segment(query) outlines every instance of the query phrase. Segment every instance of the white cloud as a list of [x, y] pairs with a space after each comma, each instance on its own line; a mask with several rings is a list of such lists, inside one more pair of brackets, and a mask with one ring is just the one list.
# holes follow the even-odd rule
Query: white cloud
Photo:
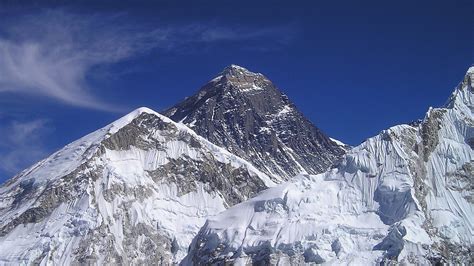
[[113, 111], [118, 108], [95, 97], [92, 88], [88, 85], [86, 80], [88, 72], [94, 65], [113, 63], [132, 56], [150, 48], [147, 37], [141, 33], [127, 33], [129, 29], [112, 24], [114, 17], [81, 16], [65, 13], [61, 11], [47, 11], [39, 15], [22, 17], [10, 23], [3, 23], [3, 38], [0, 37], [0, 86], [0, 92], [12, 92], [46, 96], [68, 104], [89, 108]]
[[47, 120], [39, 119], [23, 122], [15, 121], [11, 122], [0, 129], [0, 156], [0, 171], [12, 175], [31, 164], [44, 157], [48, 153], [44, 147], [42, 140], [50, 131]]

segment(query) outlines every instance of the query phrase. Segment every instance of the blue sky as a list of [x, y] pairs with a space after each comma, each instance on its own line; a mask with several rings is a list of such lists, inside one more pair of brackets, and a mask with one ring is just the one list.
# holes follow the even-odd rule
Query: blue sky
[[66, 1], [0, 2], [0, 183], [31, 164], [72, 141], [105, 125], [139, 106], [145, 106], [160, 111], [189, 96], [229, 64], [237, 64], [266, 75], [293, 100], [302, 112], [328, 135], [354, 145], [390, 126], [422, 118], [428, 107], [442, 105], [474, 61], [473, 1], [258, 1], [222, 1], [120, 1], [84, 1], [71, 5]]

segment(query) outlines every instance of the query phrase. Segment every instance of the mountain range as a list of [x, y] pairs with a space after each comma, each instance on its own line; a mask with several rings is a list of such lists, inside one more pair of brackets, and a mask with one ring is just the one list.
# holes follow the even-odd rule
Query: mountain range
[[387, 264], [395, 262], [413, 264], [452, 263], [471, 264], [474, 235], [473, 219], [474, 139], [473, 93], [474, 67], [470, 68], [445, 105], [440, 108], [431, 108], [420, 122], [391, 127], [354, 148], [328, 137], [307, 119], [283, 93], [265, 76], [231, 64], [192, 96], [159, 114], [147, 108], [140, 108], [110, 124], [70, 144], [15, 176], [0, 187], [0, 264], [101, 264], [204, 265], [251, 264], [264, 265], [357, 264]]

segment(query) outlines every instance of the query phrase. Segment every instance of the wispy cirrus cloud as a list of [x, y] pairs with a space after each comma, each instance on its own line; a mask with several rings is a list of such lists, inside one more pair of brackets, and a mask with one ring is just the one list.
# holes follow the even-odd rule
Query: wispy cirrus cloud
[[109, 111], [117, 111], [121, 108], [96, 97], [98, 88], [92, 87], [86, 79], [95, 66], [111, 64], [140, 55], [146, 54], [154, 48], [164, 52], [171, 50], [182, 51], [195, 45], [215, 45], [224, 41], [241, 42], [271, 39], [266, 45], [277, 46], [288, 42], [291, 38], [292, 26], [275, 27], [254, 29], [250, 27], [235, 27], [203, 22], [175, 25], [156, 25], [159, 23], [134, 23], [124, 14], [79, 14], [60, 9], [42, 11], [34, 14], [25, 14], [0, 20], [0, 93], [10, 92], [48, 97], [69, 105]]
[[112, 25], [114, 17], [82, 16], [55, 10], [35, 15], [25, 15], [18, 19], [6, 21], [1, 28], [0, 46], [0, 92], [7, 92], [22, 93], [49, 97], [64, 103], [82, 107], [112, 111], [119, 110], [116, 106], [97, 99], [94, 95], [94, 90], [87, 82], [87, 73], [96, 65], [113, 63], [133, 56], [140, 52], [149, 50], [157, 39], [148, 40], [152, 37], [139, 32], [126, 32], [132, 29]]

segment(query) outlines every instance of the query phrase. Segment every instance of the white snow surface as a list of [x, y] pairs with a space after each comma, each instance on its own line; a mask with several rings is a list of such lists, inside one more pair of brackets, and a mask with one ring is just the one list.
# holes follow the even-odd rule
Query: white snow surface
[[[145, 255], [139, 251], [145, 246], [143, 236], [136, 239], [136, 243], [121, 243], [127, 230], [126, 225], [135, 226], [142, 225], [158, 228], [168, 237], [176, 242], [178, 249], [169, 263], [178, 262], [185, 256], [190, 242], [207, 219], [226, 209], [227, 203], [222, 195], [208, 189], [206, 184], [198, 182], [196, 189], [181, 196], [177, 184], [170, 182], [155, 182], [148, 172], [166, 163], [171, 159], [183, 157], [199, 160], [204, 156], [210, 156], [219, 162], [246, 169], [252, 175], [262, 180], [268, 188], [275, 185], [271, 179], [247, 162], [202, 138], [184, 125], [175, 122], [147, 108], [139, 108], [109, 125], [90, 134], [72, 143], [24, 171], [0, 188], [0, 229], [30, 209], [39, 206], [37, 200], [47, 188], [60, 186], [65, 183], [64, 177], [72, 172], [79, 171], [75, 176], [85, 176], [97, 170], [103, 175], [98, 178], [86, 178], [84, 182], [77, 181], [80, 191], [75, 199], [62, 203], [45, 218], [35, 223], [27, 223], [18, 225], [6, 235], [0, 235], [0, 265], [37, 264], [65, 265], [73, 263], [73, 255], [89, 232], [97, 231], [102, 227], [110, 228], [106, 236], [112, 238], [113, 248], [118, 254], [133, 252], [136, 257], [130, 257], [130, 262], [138, 261]], [[101, 143], [143, 113], [153, 114], [164, 122], [174, 125], [179, 131], [193, 136], [200, 142], [201, 148], [192, 147], [180, 140], [165, 142], [161, 131], [156, 130], [151, 138], [165, 143], [158, 149], [145, 150], [132, 146], [127, 150], [108, 150]], [[31, 184], [36, 189], [28, 195], [21, 195], [21, 204], [15, 204], [16, 195], [21, 192], [25, 184]], [[110, 264], [102, 256], [102, 252], [97, 250], [90, 255], [98, 257], [97, 264]], [[107, 192], [113, 189], [121, 196], [107, 199]], [[97, 248], [93, 239], [88, 248], [92, 250]], [[78, 170], [82, 164], [87, 164], [86, 169]], [[98, 153], [100, 149], [105, 151]]]
[[[375, 265], [386, 259], [397, 260], [401, 263], [430, 265], [428, 258], [440, 257], [438, 246], [442, 246], [444, 242], [452, 243], [456, 249], [463, 250], [466, 257], [474, 242], [474, 211], [472, 199], [472, 169], [474, 158], [474, 124], [473, 107], [474, 99], [472, 85], [474, 73], [471, 68], [463, 82], [456, 89], [445, 108], [430, 109], [423, 122], [438, 123], [434, 131], [424, 135], [428, 127], [403, 125], [395, 126], [364, 142], [347, 153], [339, 165], [325, 173], [313, 176], [301, 174], [290, 181], [264, 191], [254, 198], [233, 207], [209, 219], [193, 241], [190, 252], [183, 262], [183, 265], [221, 261], [231, 262], [239, 265], [262, 261], [266, 258], [273, 264], [303, 264], [312, 262], [339, 265]], [[436, 143], [432, 152], [426, 143]], [[457, 174], [464, 172], [464, 178]]]

